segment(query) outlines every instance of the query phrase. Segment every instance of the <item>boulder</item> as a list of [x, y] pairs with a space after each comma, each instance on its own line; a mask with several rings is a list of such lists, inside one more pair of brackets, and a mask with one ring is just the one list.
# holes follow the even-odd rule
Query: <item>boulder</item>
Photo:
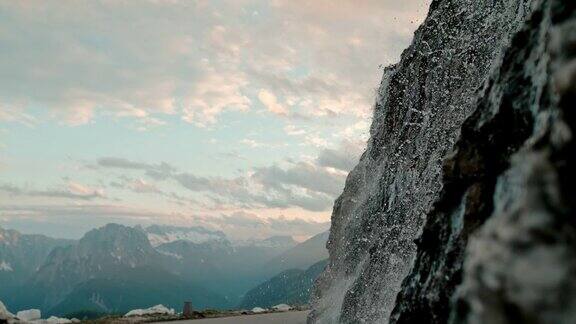
[[291, 306], [290, 306], [286, 304], [279, 304], [272, 307], [272, 309], [276, 311], [288, 311], [292, 309]]
[[138, 316], [159, 315], [174, 315], [175, 313], [174, 309], [170, 309], [162, 305], [158, 305], [145, 309], [139, 309], [131, 310], [123, 316], [127, 317]]
[[8, 310], [2, 302], [1, 300], [0, 303], [0, 320], [8, 320], [14, 318], [14, 315], [8, 311]]
[[73, 321], [69, 319], [65, 318], [61, 318], [54, 316], [52, 316], [45, 321], [49, 324], [64, 324], [73, 323]]
[[28, 309], [30, 310], [25, 310], [17, 312], [16, 317], [21, 320], [29, 322], [42, 319], [41, 318], [41, 311], [37, 309]]

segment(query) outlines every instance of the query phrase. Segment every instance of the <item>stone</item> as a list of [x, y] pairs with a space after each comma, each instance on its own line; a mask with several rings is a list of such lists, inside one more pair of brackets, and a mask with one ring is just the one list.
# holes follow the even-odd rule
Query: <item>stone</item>
[[168, 308], [160, 304], [144, 309], [135, 309], [130, 311], [123, 316], [126, 317], [141, 316], [160, 315], [174, 315], [175, 313], [174, 309]]
[[27, 321], [28, 322], [41, 319], [41, 311], [37, 309], [30, 309], [28, 310], [18, 311], [16, 315], [17, 318], [23, 321]]
[[275, 311], [289, 311], [293, 308], [292, 307], [286, 304], [280, 304], [273, 306], [271, 309]]
[[9, 312], [5, 305], [0, 300], [0, 320], [7, 321], [13, 318], [14, 316], [13, 314]]
[[50, 316], [46, 321], [47, 323], [52, 324], [64, 324], [73, 323], [72, 320], [65, 318], [61, 318], [54, 316]]

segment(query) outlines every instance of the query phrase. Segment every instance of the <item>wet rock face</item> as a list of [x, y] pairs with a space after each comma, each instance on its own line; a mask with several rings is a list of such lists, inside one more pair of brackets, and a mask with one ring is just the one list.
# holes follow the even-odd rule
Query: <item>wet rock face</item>
[[[523, 92], [531, 94], [533, 99], [521, 110], [528, 110], [536, 122], [532, 132], [518, 152], [511, 157], [509, 169], [499, 175], [495, 188], [493, 213], [479, 231], [474, 234], [467, 247], [462, 285], [457, 290], [455, 308], [452, 317], [452, 323], [574, 323], [576, 316], [576, 196], [575, 183], [576, 144], [574, 140], [576, 125], [576, 6], [573, 1], [545, 1], [517, 37], [526, 40], [521, 48], [517, 42], [509, 48], [509, 55], [502, 65], [523, 66], [524, 75], [533, 77], [532, 83], [523, 85]], [[520, 65], [521, 51], [528, 54]], [[492, 107], [501, 110], [505, 107]]]
[[359, 164], [349, 176], [344, 192], [335, 204], [329, 241], [330, 263], [316, 284], [310, 323], [452, 323], [567, 322], [576, 317], [576, 255], [575, 202], [573, 161], [576, 150], [572, 141], [576, 102], [576, 21], [573, 1], [561, 0], [471, 0], [457, 1], [439, 0], [432, 3], [428, 18], [416, 33], [412, 46], [405, 51], [400, 62], [386, 70], [379, 91], [368, 147]]

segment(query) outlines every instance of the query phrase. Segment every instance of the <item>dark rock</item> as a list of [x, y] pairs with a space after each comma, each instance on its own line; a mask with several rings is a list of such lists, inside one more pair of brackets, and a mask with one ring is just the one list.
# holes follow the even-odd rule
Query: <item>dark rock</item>
[[502, 0], [439, 1], [431, 3], [429, 16], [416, 33], [412, 46], [405, 51], [400, 62], [386, 70], [379, 92], [368, 147], [359, 164], [349, 176], [344, 192], [335, 204], [328, 247], [330, 254], [329, 266], [317, 282], [310, 322], [375, 323], [387, 322], [402, 323], [568, 323], [574, 321], [576, 297], [576, 234], [574, 216], [574, 162], [576, 151], [572, 137], [576, 119], [576, 35], [575, 2], [559, 0], [540, 1]]
[[[503, 71], [502, 75], [521, 73], [532, 78], [532, 82], [519, 86], [534, 99], [518, 108], [533, 116], [536, 123], [522, 148], [510, 160], [510, 167], [498, 176], [495, 188], [493, 212], [488, 220], [469, 242], [466, 253], [463, 282], [458, 291], [452, 318], [453, 323], [573, 323], [576, 319], [576, 261], [575, 182], [576, 144], [573, 137], [576, 124], [576, 68], [576, 6], [572, 1], [545, 1], [517, 37], [524, 40], [522, 46], [518, 43], [511, 45], [506, 63], [525, 67], [520, 71]], [[523, 61], [518, 52], [531, 53]], [[503, 110], [501, 106], [492, 105], [494, 109]]]

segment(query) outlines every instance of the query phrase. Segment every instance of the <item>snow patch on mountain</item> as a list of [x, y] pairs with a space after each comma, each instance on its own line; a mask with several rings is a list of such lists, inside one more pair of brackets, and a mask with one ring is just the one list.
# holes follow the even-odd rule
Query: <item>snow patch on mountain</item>
[[0, 264], [0, 271], [11, 272], [13, 271], [13, 269], [10, 263], [5, 261], [1, 261]]
[[179, 260], [183, 259], [183, 256], [176, 253], [173, 253], [166, 251], [158, 249], [158, 252], [164, 255], [172, 257]]
[[272, 237], [262, 240], [255, 239], [239, 241], [234, 241], [234, 246], [239, 247], [246, 247], [251, 246], [249, 247], [270, 248], [289, 248], [298, 244], [291, 236], [272, 236]]
[[145, 231], [152, 246], [156, 247], [166, 243], [168, 243], [180, 240], [189, 241], [197, 244], [214, 241], [226, 240], [226, 235], [222, 232], [209, 230], [202, 227], [184, 227], [168, 226], [154, 225], [146, 228]]

